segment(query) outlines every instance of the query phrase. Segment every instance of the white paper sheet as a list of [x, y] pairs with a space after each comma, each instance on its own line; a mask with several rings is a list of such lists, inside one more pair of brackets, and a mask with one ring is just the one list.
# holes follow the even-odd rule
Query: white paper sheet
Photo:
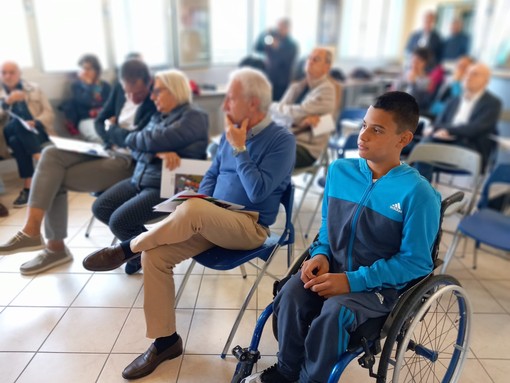
[[72, 139], [54, 136], [50, 136], [49, 139], [54, 143], [57, 148], [62, 150], [85, 154], [98, 157], [109, 157], [111, 156], [109, 152], [105, 150], [101, 144], [88, 142]]
[[25, 129], [35, 134], [39, 134], [39, 132], [36, 128], [31, 126], [22, 118], [9, 110], [7, 110], [7, 113], [13, 118], [17, 119]]
[[327, 114], [320, 117], [318, 125], [314, 127], [312, 127], [312, 132], [314, 137], [333, 132], [335, 129], [335, 122], [331, 114]]
[[212, 161], [202, 160], [181, 159], [181, 163], [179, 167], [171, 171], [166, 167], [166, 163], [164, 161], [162, 171], [161, 190], [160, 194], [161, 198], [168, 198], [185, 189], [198, 190], [198, 185], [205, 174], [211, 165]]

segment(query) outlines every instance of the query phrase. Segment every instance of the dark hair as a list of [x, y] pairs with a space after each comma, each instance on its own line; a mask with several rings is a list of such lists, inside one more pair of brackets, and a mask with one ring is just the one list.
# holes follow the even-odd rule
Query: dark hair
[[83, 54], [85, 55], [81, 56], [78, 62], [78, 65], [81, 66], [86, 63], [90, 65], [97, 74], [98, 78], [101, 74], [102, 68], [99, 60], [97, 56], [93, 54]]
[[392, 113], [394, 121], [397, 125], [397, 130], [399, 134], [406, 130], [410, 130], [414, 134], [416, 130], [419, 118], [419, 107], [414, 97], [406, 92], [395, 91], [385, 93], [377, 98], [375, 102], [372, 106], [377, 109], [381, 109], [388, 112]]
[[124, 62], [120, 69], [120, 76], [123, 81], [129, 83], [133, 83], [141, 79], [145, 85], [150, 85], [151, 77], [149, 69], [145, 63], [137, 59], [132, 59]]
[[431, 53], [428, 48], [418, 47], [413, 52], [413, 54], [422, 60], [427, 64], [428, 64], [431, 57]]

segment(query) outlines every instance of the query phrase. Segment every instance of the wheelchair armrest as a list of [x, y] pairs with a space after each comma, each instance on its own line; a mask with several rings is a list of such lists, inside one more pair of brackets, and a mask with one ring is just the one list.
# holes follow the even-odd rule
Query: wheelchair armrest
[[419, 286], [432, 277], [434, 275], [431, 273], [424, 277], [416, 279], [412, 281], [405, 287], [398, 300], [396, 304], [393, 308], [391, 312], [388, 316], [382, 327], [381, 334], [381, 339], [384, 339], [386, 337], [402, 306], [404, 306], [407, 300], [417, 288]]

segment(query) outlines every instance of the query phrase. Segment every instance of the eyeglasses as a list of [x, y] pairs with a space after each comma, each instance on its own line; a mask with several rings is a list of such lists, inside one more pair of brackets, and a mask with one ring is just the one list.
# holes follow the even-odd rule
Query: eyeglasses
[[165, 88], [153, 88], [152, 92], [151, 93], [154, 97], [158, 97], [161, 93], [163, 91], [168, 90]]

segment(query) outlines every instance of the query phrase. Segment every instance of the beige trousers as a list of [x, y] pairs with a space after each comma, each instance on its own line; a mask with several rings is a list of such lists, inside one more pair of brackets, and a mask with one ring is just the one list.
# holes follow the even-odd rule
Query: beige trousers
[[176, 211], [171, 214], [148, 231], [139, 235], [131, 241], [131, 248], [133, 252], [142, 252], [142, 261], [144, 280], [144, 309], [147, 327], [147, 338], [156, 338], [170, 335], [176, 332], [175, 303], [175, 287], [173, 277], [173, 268], [180, 262], [196, 255], [216, 245], [229, 249], [240, 250], [249, 250], [261, 246], [267, 238], [269, 230], [258, 224], [258, 212], [226, 210], [202, 199], [191, 199], [177, 207]]

